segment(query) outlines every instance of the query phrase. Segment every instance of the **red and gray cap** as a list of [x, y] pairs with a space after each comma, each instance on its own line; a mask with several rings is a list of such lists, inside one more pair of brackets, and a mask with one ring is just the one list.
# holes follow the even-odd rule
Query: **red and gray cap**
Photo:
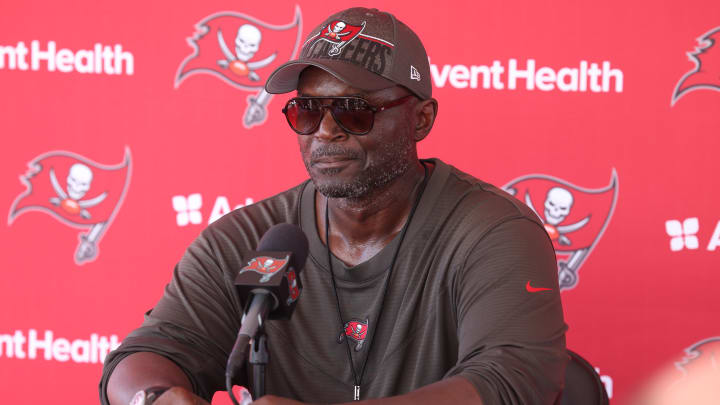
[[330, 73], [342, 81], [362, 90], [373, 91], [399, 85], [406, 87], [421, 99], [429, 99], [432, 95], [428, 57], [418, 36], [406, 25], [390, 14], [376, 9], [351, 8], [332, 15], [314, 30], [310, 34], [303, 45], [299, 59], [290, 61], [277, 68], [269, 77], [265, 85], [266, 91], [275, 94], [296, 91], [300, 74], [307, 66], [316, 66]]

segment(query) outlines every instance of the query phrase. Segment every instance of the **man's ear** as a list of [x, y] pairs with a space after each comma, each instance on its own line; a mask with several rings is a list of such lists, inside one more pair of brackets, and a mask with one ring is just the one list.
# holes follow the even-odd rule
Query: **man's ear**
[[431, 98], [426, 100], [422, 100], [417, 103], [415, 107], [416, 121], [416, 125], [414, 129], [414, 137], [416, 143], [422, 140], [430, 133], [437, 115], [438, 107], [437, 99]]

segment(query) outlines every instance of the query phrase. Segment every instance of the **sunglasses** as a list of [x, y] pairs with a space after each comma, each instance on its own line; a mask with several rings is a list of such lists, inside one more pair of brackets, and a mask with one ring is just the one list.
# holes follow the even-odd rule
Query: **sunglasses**
[[[356, 96], [336, 97], [297, 97], [290, 99], [282, 110], [285, 115], [290, 126], [295, 132], [301, 135], [308, 135], [317, 131], [323, 118], [325, 109], [329, 109], [334, 120], [343, 131], [355, 135], [364, 135], [370, 132], [373, 128], [375, 112], [376, 113], [402, 104], [415, 95], [408, 95], [379, 106], [372, 106], [364, 99]], [[330, 100], [330, 104], [323, 104], [323, 100]]]

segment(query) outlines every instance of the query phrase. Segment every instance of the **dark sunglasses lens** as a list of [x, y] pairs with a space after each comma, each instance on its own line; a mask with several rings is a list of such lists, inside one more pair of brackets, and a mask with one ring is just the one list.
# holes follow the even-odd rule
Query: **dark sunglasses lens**
[[322, 111], [318, 102], [314, 100], [291, 100], [286, 107], [287, 110], [286, 115], [289, 123], [293, 129], [300, 133], [307, 134], [312, 132], [322, 118]]
[[332, 112], [334, 117], [343, 128], [350, 132], [363, 134], [368, 132], [371, 128], [373, 123], [373, 113], [369, 108], [368, 104], [364, 100], [358, 99], [346, 99], [342, 100], [336, 100], [333, 104]]

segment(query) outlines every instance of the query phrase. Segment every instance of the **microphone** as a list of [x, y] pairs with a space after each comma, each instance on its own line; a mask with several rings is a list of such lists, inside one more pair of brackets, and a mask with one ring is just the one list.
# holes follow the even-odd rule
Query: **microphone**
[[257, 251], [252, 252], [246, 264], [238, 273], [234, 282], [241, 298], [246, 303], [238, 335], [228, 360], [226, 370], [226, 385], [232, 397], [232, 381], [245, 358], [250, 340], [254, 339], [263, 326], [266, 319], [290, 319], [302, 289], [298, 276], [305, 264], [308, 253], [308, 240], [299, 226], [284, 223], [273, 226], [263, 235], [258, 245]]

